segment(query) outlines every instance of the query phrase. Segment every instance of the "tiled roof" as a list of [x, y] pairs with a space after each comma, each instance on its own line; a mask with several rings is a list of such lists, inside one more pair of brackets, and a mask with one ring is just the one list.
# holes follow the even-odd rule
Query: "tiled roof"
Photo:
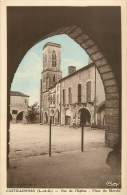
[[29, 96], [20, 92], [16, 91], [10, 91], [10, 95], [12, 96], [16, 96], [29, 97]]

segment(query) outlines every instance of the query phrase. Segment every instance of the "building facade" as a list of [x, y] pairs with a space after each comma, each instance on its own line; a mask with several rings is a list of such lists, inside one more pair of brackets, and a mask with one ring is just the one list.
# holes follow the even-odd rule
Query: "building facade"
[[25, 122], [25, 113], [27, 112], [29, 103], [29, 96], [24, 94], [20, 92], [15, 91], [11, 91], [10, 94], [10, 121], [15, 122]]
[[[55, 97], [56, 99], [55, 87], [58, 82], [62, 77], [62, 73], [60, 69], [61, 59], [61, 45], [54, 43], [48, 43], [44, 46], [43, 51], [43, 70], [41, 74], [41, 83], [40, 102], [40, 119], [42, 123], [48, 123], [49, 119], [50, 111], [53, 115], [53, 111], [55, 106]], [[52, 117], [53, 122], [54, 121], [54, 117]]]
[[[92, 63], [76, 71], [76, 67], [72, 66], [67, 68], [69, 73], [66, 77], [62, 78], [62, 74], [60, 68], [60, 49], [61, 47], [56, 44], [49, 43], [44, 46], [44, 50], [43, 59], [45, 58], [45, 51], [46, 53], [46, 60], [43, 61], [43, 68], [41, 81], [40, 104], [40, 121], [44, 124], [49, 123], [50, 116], [53, 124], [65, 125], [74, 126], [80, 126], [80, 118], [81, 112], [84, 112], [84, 120], [86, 126], [97, 125], [103, 128], [105, 121], [105, 113], [104, 106], [101, 107], [102, 101], [104, 105], [105, 99], [105, 94], [103, 84], [99, 74], [94, 64]], [[56, 59], [55, 70], [54, 65], [53, 51], [56, 51]], [[48, 53], [47, 52], [49, 48], [53, 49]], [[53, 79], [55, 74], [55, 83]], [[45, 74], [47, 76], [45, 79]], [[57, 50], [54, 49], [57, 47]]]

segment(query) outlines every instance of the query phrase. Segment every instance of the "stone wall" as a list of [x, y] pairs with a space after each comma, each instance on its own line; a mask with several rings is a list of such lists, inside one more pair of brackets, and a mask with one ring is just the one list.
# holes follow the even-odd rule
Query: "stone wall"
[[22, 122], [25, 122], [25, 113], [26, 113], [28, 109], [28, 105], [29, 99], [28, 97], [18, 96], [10, 96], [10, 113], [12, 117], [12, 122], [16, 122], [17, 120], [18, 115], [22, 112], [23, 112], [23, 118]]

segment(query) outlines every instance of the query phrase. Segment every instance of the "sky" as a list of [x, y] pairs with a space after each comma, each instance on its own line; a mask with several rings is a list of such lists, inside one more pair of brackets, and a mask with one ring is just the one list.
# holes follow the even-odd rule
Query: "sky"
[[11, 89], [13, 91], [18, 91], [26, 94], [30, 96], [29, 101], [30, 105], [36, 102], [38, 102], [39, 104], [40, 98], [40, 83], [41, 73], [43, 69], [43, 47], [47, 42], [51, 42], [59, 44], [61, 44], [61, 63], [62, 77], [66, 76], [68, 73], [68, 66], [73, 65], [74, 67], [75, 65], [77, 70], [82, 67], [88, 65], [89, 61], [89, 57], [85, 51], [72, 39], [66, 35], [62, 34], [64, 35], [56, 35], [41, 41], [36, 44], [31, 48], [30, 48], [23, 58], [19, 65], [12, 82]]

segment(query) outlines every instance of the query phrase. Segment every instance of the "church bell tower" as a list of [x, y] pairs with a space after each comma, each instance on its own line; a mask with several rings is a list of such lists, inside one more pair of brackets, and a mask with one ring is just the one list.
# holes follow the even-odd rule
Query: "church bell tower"
[[60, 69], [61, 59], [61, 46], [60, 44], [52, 43], [51, 44], [50, 42], [46, 44], [43, 48], [43, 63], [42, 80], [42, 92], [48, 91], [51, 87], [55, 86], [55, 85], [62, 77], [62, 73]]

